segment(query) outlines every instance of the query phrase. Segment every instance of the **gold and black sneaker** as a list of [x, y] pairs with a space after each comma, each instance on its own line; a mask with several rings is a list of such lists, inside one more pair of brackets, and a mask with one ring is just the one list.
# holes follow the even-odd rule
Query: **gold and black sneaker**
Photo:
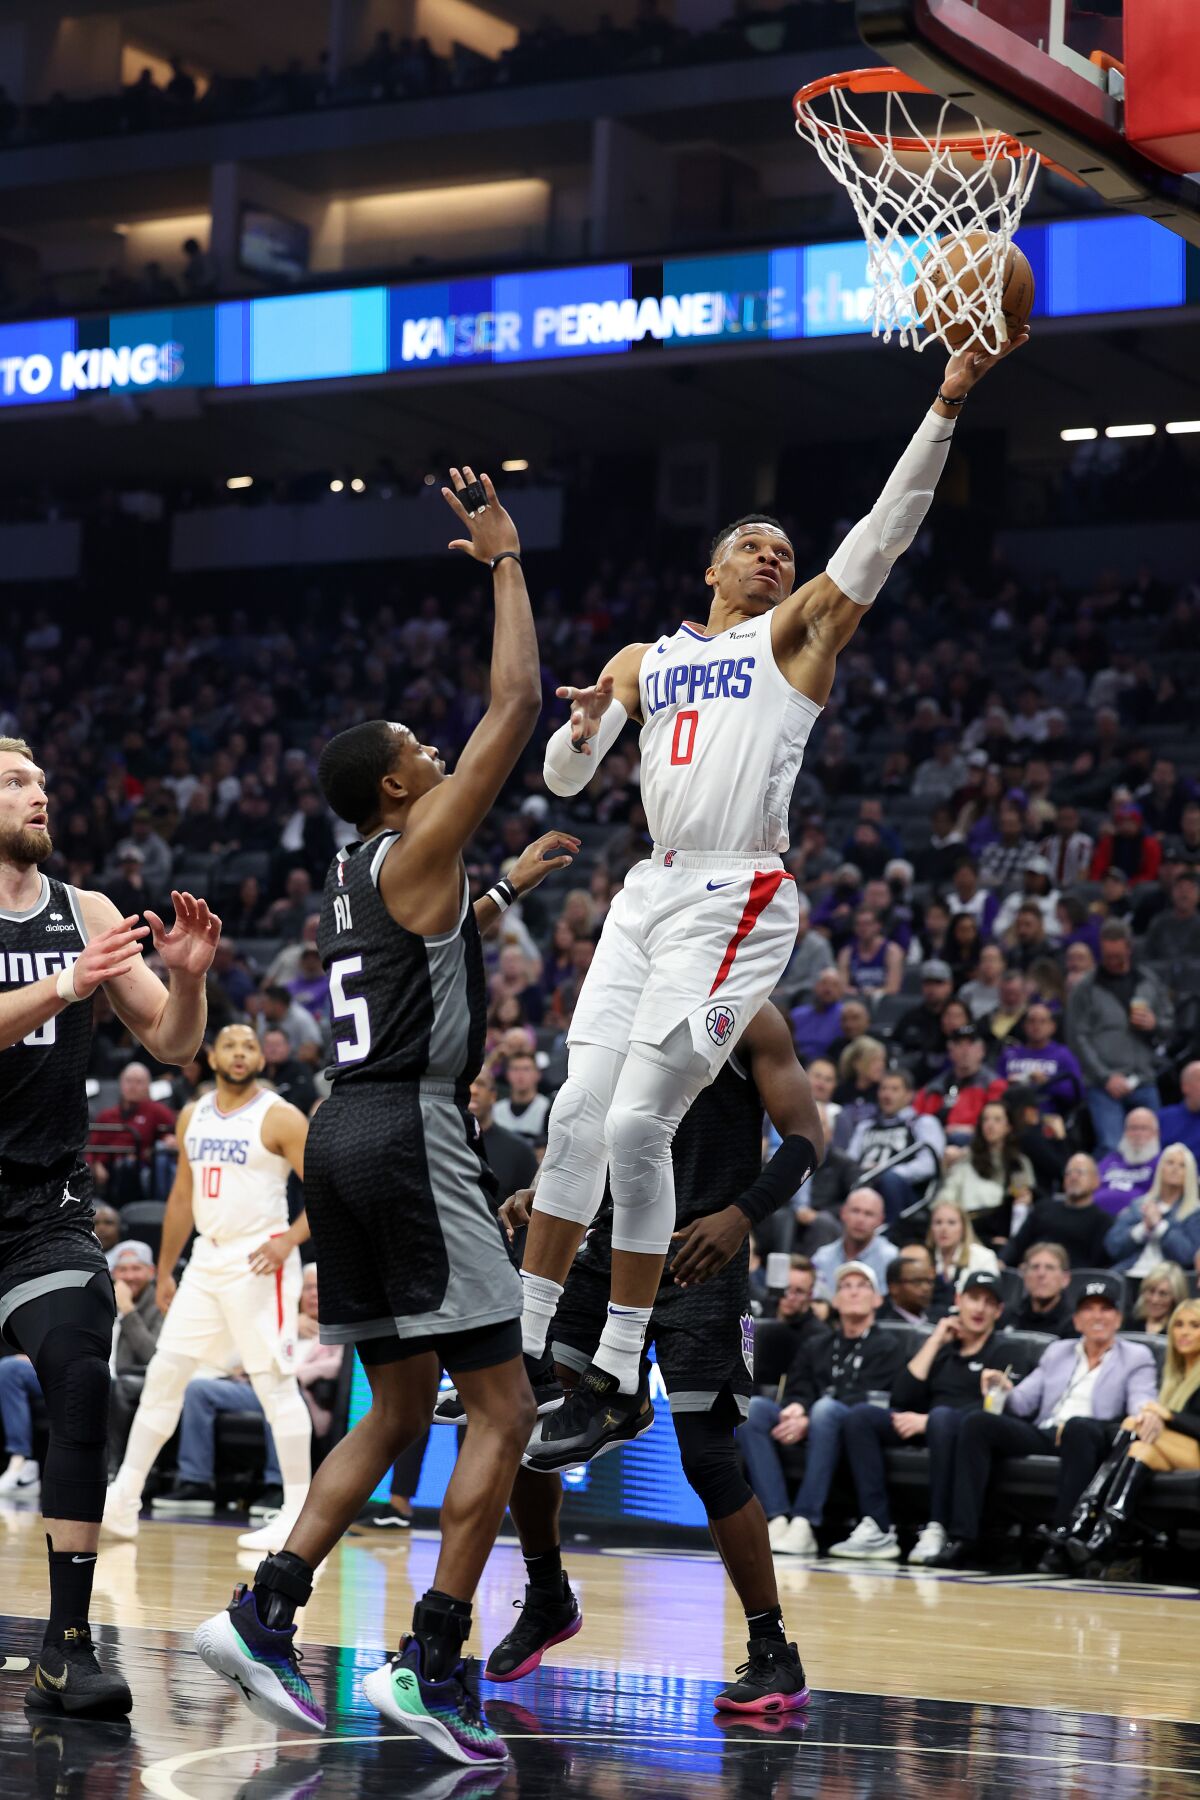
[[99, 1664], [89, 1627], [84, 1625], [65, 1629], [61, 1643], [44, 1645], [36, 1656], [33, 1682], [26, 1694], [26, 1705], [32, 1709], [72, 1715], [97, 1714], [110, 1717], [128, 1714], [133, 1706], [129, 1686], [119, 1674], [106, 1672]]
[[546, 1473], [582, 1465], [609, 1450], [636, 1440], [652, 1428], [654, 1417], [645, 1367], [636, 1394], [623, 1394], [615, 1377], [593, 1363], [584, 1371], [560, 1408], [540, 1418], [522, 1460], [525, 1467]]

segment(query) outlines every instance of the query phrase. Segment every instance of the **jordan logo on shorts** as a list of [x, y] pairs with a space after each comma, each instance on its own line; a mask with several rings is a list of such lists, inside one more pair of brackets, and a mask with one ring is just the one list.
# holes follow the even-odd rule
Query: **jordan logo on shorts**
[[735, 1022], [733, 1011], [726, 1005], [718, 1005], [709, 1009], [706, 1018], [706, 1029], [713, 1042], [719, 1047], [723, 1047], [728, 1040], [734, 1028]]
[[63, 1196], [60, 1202], [60, 1209], [69, 1203], [80, 1204], [82, 1197], [71, 1195], [68, 1181], [64, 1188]]

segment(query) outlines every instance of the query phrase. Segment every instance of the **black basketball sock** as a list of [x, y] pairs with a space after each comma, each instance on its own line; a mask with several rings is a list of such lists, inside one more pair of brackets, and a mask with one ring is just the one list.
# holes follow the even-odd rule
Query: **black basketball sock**
[[43, 1637], [43, 1644], [61, 1643], [66, 1629], [87, 1627], [96, 1561], [96, 1552], [56, 1551], [48, 1533], [46, 1539], [49, 1565], [50, 1613]]
[[427, 1590], [414, 1608], [412, 1629], [421, 1649], [421, 1667], [425, 1680], [433, 1682], [444, 1680], [453, 1673], [462, 1657], [463, 1646], [470, 1631], [472, 1609], [470, 1603], [457, 1600], [437, 1590]]
[[781, 1606], [777, 1605], [763, 1611], [746, 1614], [749, 1639], [777, 1639], [782, 1645], [787, 1643], [783, 1622]]
[[561, 1546], [556, 1546], [551, 1551], [524, 1557], [530, 1587], [540, 1599], [561, 1601], [564, 1593], [564, 1574], [561, 1558]]

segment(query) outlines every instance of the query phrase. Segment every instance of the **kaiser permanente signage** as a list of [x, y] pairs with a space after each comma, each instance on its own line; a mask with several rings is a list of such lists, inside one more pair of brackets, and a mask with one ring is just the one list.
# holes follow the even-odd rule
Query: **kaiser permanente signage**
[[[866, 332], [870, 301], [862, 239], [648, 264], [613, 263], [421, 284], [327, 291], [158, 310], [0, 325], [0, 407], [43, 405], [107, 391], [131, 393], [169, 386], [230, 388], [377, 375], [415, 369], [460, 369], [599, 356], [661, 355], [675, 350], [856, 335]], [[1172, 307], [1200, 297], [1200, 254], [1149, 220], [1123, 216], [1038, 226], [1017, 235], [1037, 279], [1037, 315], [1054, 317]]]

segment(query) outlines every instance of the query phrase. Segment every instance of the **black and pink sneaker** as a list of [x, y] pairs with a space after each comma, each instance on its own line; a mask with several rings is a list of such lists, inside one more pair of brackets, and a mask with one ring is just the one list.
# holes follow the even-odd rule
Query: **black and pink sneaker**
[[485, 1679], [499, 1683], [514, 1682], [531, 1673], [539, 1666], [546, 1651], [576, 1635], [582, 1627], [583, 1618], [565, 1573], [562, 1578], [562, 1598], [555, 1601], [527, 1585], [524, 1602], [513, 1602], [520, 1609], [520, 1617], [512, 1629], [491, 1652], [484, 1671]]
[[776, 1638], [761, 1638], [748, 1641], [749, 1661], [738, 1668], [736, 1673], [739, 1678], [717, 1693], [714, 1702], [717, 1711], [748, 1714], [773, 1714], [802, 1707], [808, 1704], [810, 1698], [803, 1667], [795, 1644], [782, 1645]]

